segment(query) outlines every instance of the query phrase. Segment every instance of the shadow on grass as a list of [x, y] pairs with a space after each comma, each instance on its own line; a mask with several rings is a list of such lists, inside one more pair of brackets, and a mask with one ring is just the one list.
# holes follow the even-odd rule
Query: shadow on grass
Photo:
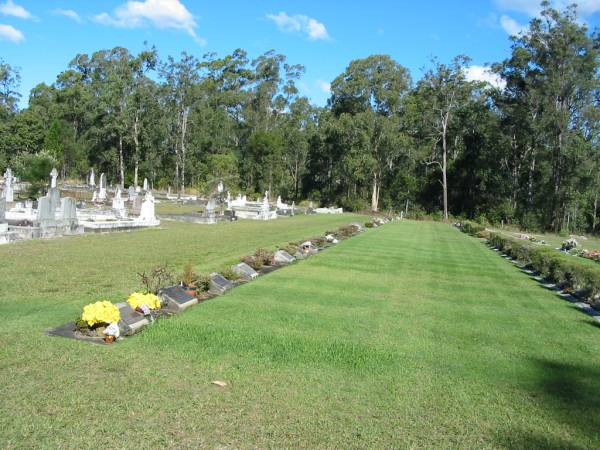
[[[555, 433], [542, 433], [537, 430], [515, 429], [508, 434], [500, 437], [500, 445], [512, 448], [568, 448], [572, 449], [587, 448], [597, 448], [600, 440], [600, 391], [597, 384], [600, 379], [600, 364], [591, 358], [589, 364], [571, 364], [539, 359], [534, 361], [538, 369], [538, 382], [537, 389], [529, 394], [536, 399], [536, 401], [560, 427]], [[556, 428], [551, 424], [547, 424], [549, 429]], [[572, 436], [571, 440], [563, 436]]]

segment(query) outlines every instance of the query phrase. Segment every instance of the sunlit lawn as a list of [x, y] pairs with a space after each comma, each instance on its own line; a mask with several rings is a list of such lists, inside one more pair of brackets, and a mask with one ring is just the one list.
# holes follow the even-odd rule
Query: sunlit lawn
[[[599, 327], [477, 240], [441, 223], [395, 222], [348, 240], [316, 256], [263, 277], [168, 320], [161, 321], [134, 338], [106, 347], [42, 335], [45, 329], [71, 320], [85, 303], [105, 296], [117, 301], [136, 285], [135, 271], [164, 260], [177, 267], [192, 259], [199, 270], [208, 270], [261, 245], [284, 243], [354, 220], [348, 216], [304, 217], [267, 223], [243, 222], [216, 227], [170, 223], [162, 230], [37, 242], [0, 247], [1, 383], [0, 447], [137, 448], [163, 447], [182, 448], [316, 448], [600, 448], [600, 364]], [[213, 379], [227, 382], [225, 389], [212, 385]]]

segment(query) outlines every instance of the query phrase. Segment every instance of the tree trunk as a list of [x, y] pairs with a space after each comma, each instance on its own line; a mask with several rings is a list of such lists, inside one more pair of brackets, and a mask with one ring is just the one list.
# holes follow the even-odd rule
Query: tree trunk
[[120, 182], [120, 186], [123, 190], [124, 184], [124, 168], [123, 147], [123, 140], [121, 135], [119, 135], [119, 168]]
[[597, 221], [598, 200], [598, 191], [595, 192], [594, 204], [593, 221], [592, 232], [594, 233], [596, 229]]
[[187, 108], [182, 111], [181, 136], [181, 140], [180, 144], [181, 148], [181, 184], [180, 191], [183, 195], [185, 192], [185, 169], [186, 153], [185, 140], [187, 128], [188, 116], [189, 112]]
[[134, 185], [137, 189], [138, 185], [138, 181], [139, 159], [139, 119], [137, 111], [136, 113], [133, 126], [134, 131], [133, 136], [135, 148], [134, 165]]
[[447, 120], [448, 116], [447, 115], [443, 124], [442, 143], [443, 147], [442, 170], [443, 201], [444, 215], [444, 220], [448, 220], [448, 196], [447, 173], [447, 141], [446, 137], [447, 131]]
[[533, 205], [533, 186], [534, 176], [536, 164], [536, 154], [535, 149], [533, 149], [531, 163], [529, 168], [528, 183], [527, 203], [529, 208]]
[[376, 172], [373, 177], [373, 188], [372, 195], [371, 208], [373, 212], [377, 212], [378, 211], [379, 191], [379, 182], [378, 177], [379, 179], [378, 173]]

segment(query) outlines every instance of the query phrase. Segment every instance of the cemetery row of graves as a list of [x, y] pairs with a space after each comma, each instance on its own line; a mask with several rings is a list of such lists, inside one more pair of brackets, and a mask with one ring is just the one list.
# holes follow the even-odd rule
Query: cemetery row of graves
[[205, 199], [194, 195], [171, 195], [170, 188], [165, 192], [153, 192], [146, 178], [141, 186], [131, 186], [124, 192], [121, 186], [108, 186], [106, 174], [101, 173], [97, 184], [94, 169], [90, 170], [84, 183], [76, 184], [58, 183], [58, 172], [55, 167], [49, 174], [49, 185], [43, 189], [45, 193], [35, 201], [31, 200], [31, 183], [21, 182], [8, 167], [0, 184], [0, 245], [21, 240], [67, 236], [89, 232], [106, 232], [125, 231], [160, 226], [160, 219], [156, 214], [156, 205], [161, 203], [194, 206], [198, 210], [191, 213], [165, 214], [162, 219], [212, 225], [240, 219], [269, 220], [301, 214], [341, 214], [344, 210], [334, 207], [316, 208], [311, 204], [307, 207], [296, 207], [295, 203], [284, 203], [279, 195], [274, 202], [268, 192], [254, 201], [239, 193], [235, 198], [220, 180]]
[[72, 338], [95, 343], [109, 344], [135, 334], [156, 321], [180, 313], [201, 302], [215, 298], [240, 285], [251, 281], [260, 276], [316, 254], [341, 241], [357, 235], [371, 228], [383, 225], [392, 219], [377, 217], [364, 224], [355, 222], [332, 231], [327, 231], [324, 235], [286, 244], [273, 251], [263, 248], [257, 249], [254, 254], [243, 257], [240, 262], [232, 266], [224, 273], [199, 274], [194, 271], [192, 263], [187, 263], [179, 277], [172, 274], [166, 266], [158, 266], [138, 274], [143, 289], [130, 294], [125, 302], [113, 303], [104, 299], [85, 306], [81, 315], [76, 321], [48, 330], [47, 335]]
[[533, 239], [527, 235], [521, 234], [518, 239], [496, 231], [490, 231], [478, 224], [466, 221], [455, 225], [464, 232], [487, 241], [491, 248], [502, 253], [502, 255], [520, 266], [522, 270], [531, 275], [546, 287], [557, 291], [562, 298], [569, 301], [583, 311], [600, 321], [600, 267], [597, 263], [597, 258], [593, 257], [595, 251], [572, 251], [580, 245], [574, 238], [566, 239], [559, 248], [553, 248], [541, 240]]

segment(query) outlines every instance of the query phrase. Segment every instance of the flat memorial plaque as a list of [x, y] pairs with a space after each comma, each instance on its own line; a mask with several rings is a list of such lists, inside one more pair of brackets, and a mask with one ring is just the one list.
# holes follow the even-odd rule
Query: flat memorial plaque
[[159, 297], [166, 300], [169, 310], [175, 312], [180, 312], [198, 303], [198, 299], [192, 295], [188, 294], [184, 288], [180, 286], [173, 286], [164, 288], [159, 291]]
[[126, 302], [118, 303], [116, 305], [119, 309], [121, 315], [121, 319], [128, 327], [132, 329], [134, 333], [137, 332], [150, 323], [148, 319], [142, 314], [136, 311]]
[[294, 261], [295, 261], [296, 258], [295, 258], [287, 252], [283, 250], [278, 250], [274, 255], [274, 261], [278, 264], [289, 264]]
[[246, 279], [253, 279], [258, 277], [258, 273], [249, 265], [243, 262], [232, 266], [232, 270], [240, 277]]
[[211, 277], [210, 288], [211, 291], [222, 294], [233, 287], [233, 283], [218, 273], [213, 273], [209, 276]]

